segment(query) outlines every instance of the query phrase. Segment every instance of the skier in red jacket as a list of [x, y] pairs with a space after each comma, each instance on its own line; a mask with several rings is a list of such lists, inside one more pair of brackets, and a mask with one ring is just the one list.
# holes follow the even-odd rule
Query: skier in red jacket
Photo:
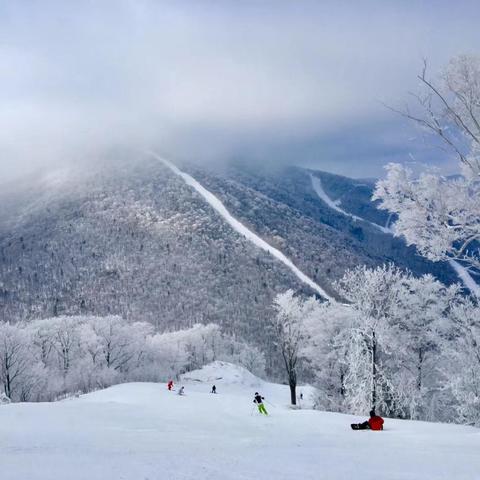
[[383, 430], [383, 426], [384, 422], [383, 418], [377, 415], [374, 410], [370, 410], [370, 419], [362, 423], [356, 424], [351, 424], [351, 428], [355, 430], [363, 430], [367, 429], [374, 430]]
[[171, 391], [173, 388], [173, 382], [174, 381], [170, 380], [167, 385], [168, 390]]
[[370, 418], [368, 421], [369, 426], [371, 430], [383, 430], [383, 426], [384, 422], [383, 418], [377, 415], [376, 415], [374, 410], [373, 409], [370, 413]]

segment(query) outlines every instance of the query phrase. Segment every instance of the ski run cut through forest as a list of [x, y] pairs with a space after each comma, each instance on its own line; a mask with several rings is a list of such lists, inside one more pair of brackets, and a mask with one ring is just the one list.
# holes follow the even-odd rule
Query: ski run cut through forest
[[326, 299], [333, 300], [323, 289], [295, 266], [292, 261], [276, 248], [272, 246], [265, 241], [232, 216], [220, 200], [214, 194], [209, 191], [190, 175], [181, 171], [169, 161], [161, 157], [154, 153], [150, 154], [167, 166], [176, 174], [182, 178], [186, 184], [194, 188], [208, 203], [216, 212], [220, 214], [229, 225], [248, 240], [261, 249], [269, 253], [289, 268], [300, 280]]
[[[386, 419], [384, 431], [351, 431], [350, 424], [364, 419], [355, 416], [312, 410], [313, 387], [303, 386], [298, 389], [304, 395], [299, 409], [292, 409], [287, 406], [289, 395], [288, 386], [264, 382], [241, 367], [222, 362], [215, 362], [199, 370], [188, 373], [169, 392], [165, 383], [128, 383], [59, 402], [11, 404], [0, 407], [0, 463], [2, 480], [51, 480], [178, 479], [213, 480], [258, 478], [281, 480], [355, 479], [410, 480], [475, 480], [480, 470], [480, 433], [473, 427]], [[253, 401], [255, 391], [263, 395], [269, 416], [260, 416]], [[185, 395], [177, 395], [180, 387], [185, 386]], [[210, 394], [213, 383], [218, 394]]]

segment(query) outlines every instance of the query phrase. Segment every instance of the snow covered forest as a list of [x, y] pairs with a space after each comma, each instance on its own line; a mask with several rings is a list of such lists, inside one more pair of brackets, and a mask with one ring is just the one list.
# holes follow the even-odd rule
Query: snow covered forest
[[0, 376], [6, 396], [15, 401], [50, 401], [74, 394], [105, 388], [114, 384], [130, 381], [140, 381], [165, 382], [187, 371], [192, 370], [216, 360], [226, 360], [243, 366], [253, 372], [263, 376], [265, 364], [262, 353], [258, 350], [221, 333], [219, 326], [213, 324], [203, 325], [198, 324], [189, 329], [160, 334], [154, 332], [153, 325], [143, 322], [128, 322], [119, 317], [70, 317], [60, 316], [21, 324], [0, 323]]

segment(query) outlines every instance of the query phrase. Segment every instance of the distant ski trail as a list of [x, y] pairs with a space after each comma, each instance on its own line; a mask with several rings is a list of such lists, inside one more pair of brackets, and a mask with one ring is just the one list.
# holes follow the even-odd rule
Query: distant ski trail
[[[349, 213], [340, 208], [327, 194], [323, 188], [320, 179], [310, 174], [312, 185], [319, 198], [323, 201], [330, 207], [338, 212], [350, 217], [355, 220], [362, 221], [370, 224], [381, 230], [383, 232], [387, 234], [393, 235], [394, 233], [392, 229], [387, 227], [389, 226], [392, 214], [390, 215], [387, 221], [386, 228], [374, 223], [366, 220], [362, 218]], [[467, 269], [458, 262], [452, 259], [449, 263], [465, 286], [476, 296], [480, 298], [480, 287], [469, 273]]]
[[476, 297], [480, 298], [480, 287], [473, 278], [465, 267], [455, 260], [452, 259], [448, 261], [464, 284]]
[[365, 219], [352, 214], [340, 208], [327, 194], [323, 188], [321, 181], [321, 179], [310, 174], [313, 189], [319, 197], [325, 203], [331, 208], [342, 214], [351, 218], [356, 221], [364, 222], [369, 224], [380, 230], [384, 233], [392, 234], [392, 231], [388, 228], [369, 221]]
[[309, 286], [324, 298], [331, 301], [335, 301], [332, 297], [325, 292], [321, 287], [295, 266], [282, 252], [269, 244], [249, 229], [234, 217], [232, 215], [218, 198], [190, 175], [182, 171], [169, 161], [153, 152], [148, 152], [155, 158], [171, 169], [174, 173], [182, 178], [186, 184], [194, 188], [212, 207], [216, 211], [221, 215], [232, 228], [258, 247], [267, 252], [279, 260], [291, 270], [301, 281]]

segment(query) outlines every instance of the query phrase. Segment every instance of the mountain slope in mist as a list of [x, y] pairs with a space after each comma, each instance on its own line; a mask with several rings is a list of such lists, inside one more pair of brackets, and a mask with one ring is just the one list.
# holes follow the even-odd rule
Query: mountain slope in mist
[[[93, 168], [87, 173], [66, 172], [27, 182], [22, 188], [2, 194], [0, 216], [0, 317], [14, 321], [64, 314], [117, 314], [136, 320], [146, 320], [164, 329], [188, 326], [196, 322], [214, 322], [247, 339], [266, 340], [265, 320], [271, 313], [271, 302], [276, 293], [292, 288], [310, 294], [315, 293], [282, 263], [238, 233], [193, 189], [167, 167], [152, 157], [138, 161], [127, 160]], [[352, 180], [297, 168], [287, 168], [271, 171], [231, 166], [216, 170], [187, 166], [185, 170], [220, 199], [233, 216], [283, 254], [331, 296], [336, 296], [332, 283], [347, 269], [363, 263], [372, 266], [391, 261], [420, 273], [431, 272], [445, 282], [457, 281], [449, 265], [428, 263], [401, 241], [383, 233], [366, 222], [359, 222], [332, 209], [320, 199], [313, 189], [310, 174], [319, 176], [332, 199], [341, 196], [342, 208], [367, 217], [371, 221], [386, 221], [370, 202], [364, 186], [356, 188]]]

